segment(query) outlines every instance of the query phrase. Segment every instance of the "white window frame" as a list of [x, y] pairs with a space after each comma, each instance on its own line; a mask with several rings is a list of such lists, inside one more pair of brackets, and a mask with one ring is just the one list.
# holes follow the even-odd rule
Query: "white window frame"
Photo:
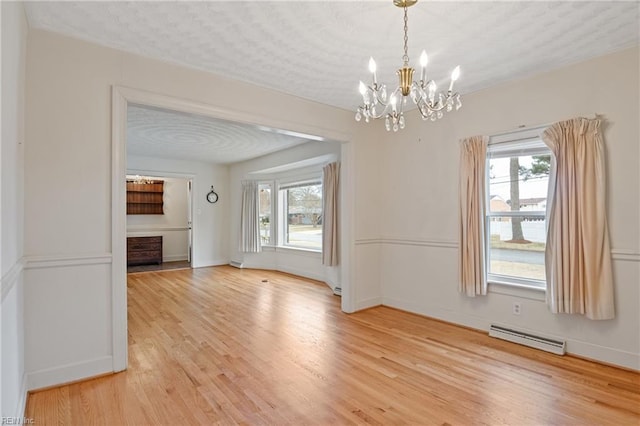
[[[491, 213], [490, 208], [490, 158], [508, 158], [513, 156], [536, 155], [551, 155], [551, 167], [554, 167], [554, 158], [550, 150], [541, 139], [540, 135], [546, 126], [494, 135], [490, 138], [486, 153], [485, 190], [486, 202], [485, 225], [485, 267], [488, 284], [495, 284], [504, 286], [525, 288], [535, 290], [546, 291], [546, 280], [540, 280], [490, 273], [490, 246], [491, 236], [490, 231], [491, 219], [495, 217], [541, 217], [547, 219], [548, 208], [544, 211], [508, 211]], [[500, 155], [492, 156], [495, 152]]]
[[322, 248], [317, 249], [313, 248], [294, 245], [288, 242], [288, 197], [283, 195], [285, 190], [286, 191], [293, 188], [315, 185], [323, 186], [322, 177], [315, 177], [311, 179], [307, 179], [290, 181], [278, 184], [278, 198], [277, 207], [278, 237], [278, 247], [281, 247], [294, 250], [309, 251], [318, 253], [322, 253]]

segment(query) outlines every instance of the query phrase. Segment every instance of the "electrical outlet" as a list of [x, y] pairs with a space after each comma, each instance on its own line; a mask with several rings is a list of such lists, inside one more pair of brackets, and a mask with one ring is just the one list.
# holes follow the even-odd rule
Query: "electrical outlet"
[[513, 315], [519, 315], [521, 314], [522, 306], [520, 302], [514, 302], [513, 305], [512, 311]]

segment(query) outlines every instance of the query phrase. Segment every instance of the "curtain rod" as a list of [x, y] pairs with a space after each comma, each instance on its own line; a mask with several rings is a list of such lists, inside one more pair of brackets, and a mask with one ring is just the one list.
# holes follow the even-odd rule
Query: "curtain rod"
[[[556, 122], [534, 125], [535, 126], [520, 125], [515, 129], [498, 133], [490, 134], [489, 137], [494, 137], [506, 135], [513, 133], [519, 132], [525, 130], [533, 130], [546, 128], [556, 123]], [[592, 113], [592, 114], [575, 117], [572, 118], [598, 119], [603, 115], [596, 113]], [[559, 120], [562, 121], [567, 121], [565, 120]]]

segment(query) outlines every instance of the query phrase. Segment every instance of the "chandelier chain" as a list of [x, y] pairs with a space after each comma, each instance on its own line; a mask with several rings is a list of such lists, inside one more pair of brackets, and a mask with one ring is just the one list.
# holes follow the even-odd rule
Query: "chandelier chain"
[[408, 18], [407, 7], [405, 3], [404, 10], [404, 53], [403, 57], [404, 65], [407, 66], [409, 61], [408, 50]]

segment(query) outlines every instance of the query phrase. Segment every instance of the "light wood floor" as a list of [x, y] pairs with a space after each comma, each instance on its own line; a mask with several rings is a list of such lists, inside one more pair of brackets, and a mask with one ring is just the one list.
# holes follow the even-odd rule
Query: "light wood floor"
[[129, 368], [127, 372], [30, 394], [26, 414], [38, 424], [92, 425], [282, 424], [313, 424], [538, 425], [560, 424], [575, 425], [638, 425], [640, 421], [640, 374], [565, 356], [561, 357], [490, 338], [485, 334], [383, 307], [348, 315], [340, 312], [340, 301], [325, 285], [280, 273], [220, 267], [129, 275], [128, 280], [129, 294]]

